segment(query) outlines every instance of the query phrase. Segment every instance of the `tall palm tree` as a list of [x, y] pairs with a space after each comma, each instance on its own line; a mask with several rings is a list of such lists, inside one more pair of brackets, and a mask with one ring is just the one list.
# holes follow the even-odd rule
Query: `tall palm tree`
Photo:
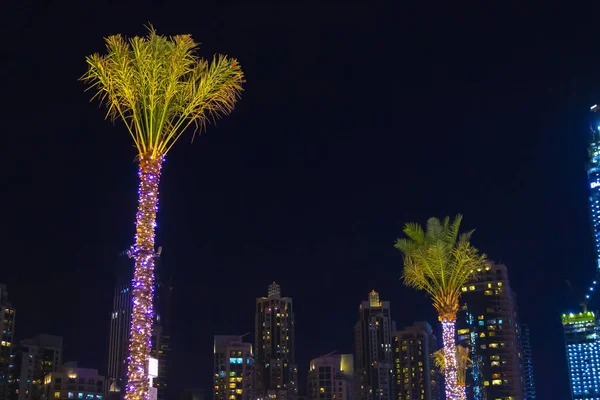
[[[456, 348], [457, 381], [457, 385], [459, 386], [460, 393], [459, 400], [466, 400], [466, 377], [467, 375], [466, 370], [473, 364], [469, 356], [469, 349], [463, 346], [459, 345]], [[442, 373], [444, 372], [445, 364], [444, 352], [443, 349], [437, 351], [433, 354], [435, 363]]]
[[131, 321], [126, 396], [127, 400], [146, 400], [148, 396], [148, 373], [147, 368], [150, 351], [153, 315], [154, 265], [155, 250], [154, 245], [159, 182], [162, 163], [167, 153], [192, 123], [198, 128], [204, 128], [206, 123], [232, 111], [241, 93], [244, 76], [237, 60], [221, 55], [214, 56], [211, 62], [199, 57], [196, 52], [198, 46], [189, 35], [179, 35], [172, 37], [159, 36], [151, 25], [147, 36], [126, 39], [120, 35], [109, 36], [105, 41], [106, 51], [105, 55], [96, 54], [86, 57], [87, 71], [81, 78], [95, 94], [92, 99], [97, 98], [108, 107], [107, 117], [123, 120], [136, 148], [140, 181], [138, 195], [135, 243], [132, 247], [132, 255], [135, 261], [134, 277], [132, 283], [133, 304]]
[[477, 273], [485, 264], [485, 256], [470, 244], [470, 239], [473, 232], [459, 233], [462, 217], [459, 213], [451, 223], [448, 216], [442, 221], [436, 218], [430, 218], [427, 222], [425, 229], [416, 223], [407, 223], [402, 231], [407, 236], [396, 240], [395, 247], [402, 252], [404, 261], [403, 280], [405, 285], [424, 291], [430, 295], [442, 326], [443, 338], [444, 369], [446, 398], [450, 400], [459, 400], [461, 392], [457, 382], [457, 370], [455, 332], [456, 315], [459, 307], [459, 299], [463, 285]]

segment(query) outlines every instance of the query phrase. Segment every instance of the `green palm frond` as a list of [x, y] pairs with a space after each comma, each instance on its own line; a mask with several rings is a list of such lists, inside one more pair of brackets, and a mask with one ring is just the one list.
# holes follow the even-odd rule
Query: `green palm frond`
[[[469, 356], [469, 350], [466, 346], [458, 345], [456, 347], [456, 353], [457, 383], [464, 386], [466, 383], [466, 374], [467, 368], [472, 367], [472, 362]], [[432, 354], [432, 357], [435, 365], [443, 374], [445, 367], [445, 359], [443, 349], [440, 349]]]
[[87, 89], [96, 92], [92, 98], [97, 98], [107, 106], [107, 118], [122, 119], [132, 137], [140, 155], [149, 155], [154, 158], [165, 155], [186, 129], [192, 124], [201, 129], [205, 127], [206, 123], [232, 111], [241, 93], [244, 76], [237, 60], [219, 54], [209, 62], [195, 54], [198, 47], [190, 35], [179, 35], [172, 37], [159, 36], [151, 25], [147, 37], [134, 37], [128, 40], [120, 35], [109, 36], [106, 40], [106, 55], [94, 54], [86, 58], [88, 69], [81, 79], [89, 85]]
[[407, 223], [403, 231], [407, 237], [397, 239], [395, 247], [402, 252], [404, 264], [402, 279], [406, 285], [426, 292], [432, 297], [434, 306], [440, 315], [440, 319], [448, 318], [453, 319], [458, 309], [458, 302], [462, 287], [468, 280], [473, 278], [479, 269], [483, 267], [486, 261], [485, 255], [480, 254], [478, 250], [470, 244], [472, 232], [460, 233], [460, 225], [463, 217], [459, 215], [452, 221], [447, 217], [442, 221], [436, 218], [430, 218], [427, 222], [425, 229], [414, 223]]

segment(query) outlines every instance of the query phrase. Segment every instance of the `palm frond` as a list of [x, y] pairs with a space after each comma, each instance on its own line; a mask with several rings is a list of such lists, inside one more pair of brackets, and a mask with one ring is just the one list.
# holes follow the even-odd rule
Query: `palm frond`
[[232, 111], [241, 94], [244, 75], [237, 60], [218, 54], [210, 62], [198, 56], [196, 52], [198, 46], [189, 35], [179, 35], [172, 37], [163, 37], [150, 25], [147, 37], [134, 37], [128, 40], [120, 35], [109, 36], [105, 41], [106, 51], [105, 55], [94, 54], [85, 58], [89, 69], [80, 79], [88, 85], [87, 89], [95, 92], [91, 99], [98, 98], [107, 108], [107, 118], [122, 119], [134, 141], [140, 155], [147, 155], [154, 158], [164, 156], [192, 123], [202, 130], [206, 124]]
[[402, 277], [405, 285], [424, 291], [432, 297], [433, 305], [440, 315], [440, 319], [447, 318], [453, 319], [458, 311], [461, 288], [485, 265], [485, 255], [481, 255], [470, 243], [472, 232], [460, 233], [460, 224], [463, 217], [459, 214], [452, 221], [447, 217], [442, 221], [436, 218], [430, 218], [427, 222], [425, 229], [415, 223], [406, 224], [404, 230], [406, 237], [397, 239], [394, 246], [403, 254], [404, 267]]
[[[462, 386], [466, 385], [467, 369], [472, 366], [472, 362], [469, 356], [469, 350], [466, 346], [458, 345], [456, 347], [456, 361], [457, 383]], [[435, 366], [443, 373], [445, 369], [446, 361], [444, 354], [444, 349], [440, 349], [432, 354], [432, 358]]]

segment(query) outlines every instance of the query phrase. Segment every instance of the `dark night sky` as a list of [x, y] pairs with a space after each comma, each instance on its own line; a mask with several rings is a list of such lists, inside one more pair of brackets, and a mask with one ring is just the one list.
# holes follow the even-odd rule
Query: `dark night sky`
[[[164, 247], [163, 262], [175, 283], [172, 383], [177, 387], [209, 387], [212, 373], [212, 335], [253, 332], [254, 298], [265, 295], [268, 283], [275, 279], [295, 302], [298, 356], [303, 385], [308, 359], [332, 351], [351, 352], [358, 305], [372, 288], [392, 302], [392, 313], [400, 327], [424, 318], [435, 323], [429, 299], [400, 285], [401, 256], [392, 246], [404, 223], [463, 212], [465, 229], [476, 228], [474, 244], [508, 267], [512, 285], [519, 296], [521, 317], [531, 328], [539, 398], [567, 398], [568, 388], [559, 313], [576, 305], [581, 294], [578, 288], [594, 275], [593, 249], [586, 207], [585, 156], [585, 119], [588, 106], [600, 100], [600, 54], [598, 50], [597, 9], [510, 8], [442, 6], [427, 2], [427, 7], [330, 5], [294, 7], [257, 5], [227, 6], [204, 2], [119, 3], [98, 1], [76, 6], [63, 2], [4, 4], [4, 60], [0, 66], [5, 101], [1, 111], [4, 135], [3, 226], [1, 282], [8, 284], [11, 300], [18, 309], [17, 340], [42, 332], [65, 336], [65, 358], [105, 370], [108, 328], [116, 254], [132, 242], [137, 181], [134, 149], [122, 124], [103, 121], [104, 113], [76, 80], [85, 70], [84, 56], [103, 50], [103, 37], [113, 33], [142, 34], [148, 20], [163, 34], [191, 33], [207, 57], [218, 51], [238, 58], [248, 76], [243, 97], [235, 111], [190, 144], [189, 134], [168, 157], [163, 176], [157, 242]], [[570, 278], [578, 293], [570, 293], [564, 280]]]

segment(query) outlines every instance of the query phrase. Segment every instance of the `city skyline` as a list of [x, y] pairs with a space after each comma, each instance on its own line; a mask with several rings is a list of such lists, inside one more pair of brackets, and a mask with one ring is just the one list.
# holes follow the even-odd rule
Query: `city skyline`
[[[441, 347], [441, 343], [437, 340], [432, 327], [428, 322], [414, 322], [403, 327], [397, 327], [392, 317], [390, 301], [381, 300], [378, 291], [372, 290], [368, 293], [368, 299], [361, 301], [359, 309], [359, 320], [353, 328], [354, 346], [354, 353], [350, 354], [340, 355], [337, 350], [310, 360], [308, 368], [300, 367], [303, 372], [308, 372], [308, 381], [305, 386], [298, 377], [298, 365], [290, 363], [290, 378], [298, 380], [290, 387], [292, 391], [267, 390], [258, 381], [256, 361], [260, 361], [260, 354], [257, 356], [252, 344], [243, 339], [252, 340], [251, 332], [241, 335], [215, 335], [214, 340], [214, 376], [215, 400], [231, 398], [222, 388], [229, 388], [228, 382], [230, 371], [239, 370], [241, 378], [238, 389], [233, 390], [238, 400], [259, 399], [275, 395], [279, 398], [297, 399], [299, 389], [303, 397], [311, 397], [311, 382], [310, 371], [314, 370], [314, 365], [327, 365], [334, 366], [338, 374], [342, 372], [347, 376], [339, 382], [344, 382], [344, 389], [338, 395], [349, 396], [348, 400], [357, 399], [375, 399], [376, 397], [367, 394], [374, 390], [382, 392], [377, 398], [393, 398], [405, 389], [400, 383], [400, 376], [409, 368], [415, 369], [419, 366], [418, 379], [425, 379], [430, 383], [425, 386], [417, 385], [411, 395], [424, 395], [426, 399], [438, 399], [434, 396], [443, 391], [439, 381], [442, 375], [433, 365], [433, 353]], [[289, 350], [292, 355], [296, 347], [286, 347], [285, 343], [294, 343], [294, 316], [291, 297], [281, 297], [281, 286], [274, 282], [268, 285], [267, 296], [255, 298], [257, 305], [255, 319], [256, 335], [268, 334], [281, 338], [281, 333], [275, 332], [276, 329], [285, 329], [286, 324], [292, 327], [288, 333], [292, 338], [279, 342], [273, 342], [268, 346], [276, 350], [283, 349], [282, 354]], [[33, 339], [24, 339], [15, 349], [17, 369], [21, 370], [21, 359], [28, 359], [21, 356], [21, 347], [25, 348], [25, 354], [46, 354], [37, 350], [37, 347], [53, 349], [60, 345], [59, 355], [50, 354], [52, 361], [48, 370], [39, 374], [39, 379], [43, 379], [51, 371], [57, 372], [77, 367], [77, 363], [62, 363], [63, 338], [50, 335], [42, 334]], [[505, 266], [490, 263], [485, 272], [494, 273], [494, 287], [499, 286], [510, 293], [510, 287]], [[115, 304], [123, 303], [121, 296], [127, 298], [127, 284], [123, 284], [122, 275], [117, 274], [117, 283], [115, 287]], [[518, 316], [511, 322], [510, 315], [517, 310], [509, 307], [510, 313], [503, 316], [509, 324], [520, 326]], [[106, 378], [106, 387], [96, 389], [100, 393], [110, 395], [112, 383]], [[364, 369], [364, 363], [379, 365], [372, 371], [380, 371], [371, 378], [370, 368]], [[483, 289], [475, 292], [475, 287], [468, 286], [462, 289], [469, 294], [483, 293]], [[51, 391], [60, 390], [60, 383], [57, 388], [45, 385], [36, 390]], [[478, 279], [474, 284], [489, 289], [490, 285], [487, 281]], [[105, 365], [95, 369], [87, 367], [83, 369], [95, 372], [107, 370]], [[459, 343], [467, 335], [462, 334], [465, 329], [457, 329]], [[274, 318], [277, 313], [289, 320], [289, 324], [280, 323], [280, 317]], [[267, 364], [278, 362], [272, 355], [267, 355]], [[477, 306], [482, 311], [488, 304], [478, 301]], [[371, 354], [369, 348], [381, 348], [382, 352]], [[112, 327], [115, 320], [113, 311], [108, 322]], [[363, 394], [354, 384], [366, 386]], [[261, 341], [255, 336], [253, 342], [262, 347]], [[529, 365], [531, 367], [530, 341], [528, 345]], [[169, 368], [164, 362], [160, 367], [163, 372]], [[285, 390], [284, 379], [280, 382], [276, 379], [273, 384], [281, 383]], [[374, 336], [370, 335], [374, 327], [378, 333]], [[407, 357], [411, 357], [413, 364], [406, 363]], [[111, 357], [109, 353], [108, 371], [111, 367]], [[527, 377], [523, 368], [523, 384]], [[522, 348], [520, 344], [506, 346]], [[409, 384], [413, 384], [418, 381], [407, 380]], [[287, 359], [281, 358], [282, 367]], [[162, 372], [159, 376], [164, 381], [165, 377]], [[6, 287], [2, 285], [3, 293], [7, 292]], [[235, 355], [229, 350], [239, 350]], [[352, 359], [337, 359], [341, 356]], [[377, 375], [383, 372], [384, 379]], [[466, 307], [467, 302], [463, 298], [463, 303]], [[170, 310], [162, 309], [166, 314]], [[157, 356], [157, 352], [153, 352], [153, 357]], [[100, 377], [104, 383], [104, 374]], [[380, 382], [374, 385], [369, 382]], [[466, 326], [459, 322], [458, 326]], [[26, 382], [22, 379], [21, 386]], [[319, 361], [322, 357], [328, 359]], [[473, 373], [468, 368], [468, 374]], [[501, 342], [506, 339], [498, 338]], [[422, 352], [427, 355], [421, 357]], [[365, 357], [365, 362], [360, 360]], [[360, 366], [355, 370], [355, 365]], [[273, 318], [267, 317], [272, 314]], [[352, 373], [348, 374], [351, 368]], [[483, 378], [488, 376], [483, 374]]]
[[[136, 7], [102, 2], [94, 4], [7, 5], [7, 62], [0, 66], [10, 99], [5, 120], [6, 137], [5, 231], [1, 282], [7, 286], [16, 313], [16, 342], [44, 332], [65, 337], [64, 360], [78, 360], [82, 366], [101, 369], [106, 365], [116, 252], [132, 245], [137, 179], [134, 154], [125, 128], [105, 120], [77, 80], [85, 71], [84, 56], [103, 49], [102, 38], [114, 33], [141, 35], [149, 21], [163, 34], [190, 33], [200, 43], [202, 56], [220, 52], [238, 57], [247, 76], [246, 90], [234, 114], [174, 152], [164, 163], [157, 241], [167, 249], [162, 259], [173, 276], [172, 386], [177, 389], [209, 385], [204, 378], [212, 373], [214, 334], [253, 332], [256, 290], [275, 280], [294, 301], [300, 383], [306, 382], [308, 361], [323, 353], [353, 353], [352, 325], [356, 322], [356, 307], [373, 288], [391, 303], [398, 327], [425, 320], [436, 326], [430, 301], [421, 293], [405, 288], [400, 281], [402, 260], [392, 244], [406, 222], [463, 213], [465, 229], [476, 229], [473, 244], [492, 259], [509, 266], [512, 289], [519, 294], [520, 317], [529, 325], [536, 377], [555, 376], [554, 388], [536, 387], [538, 398], [568, 398], [569, 384], [560, 314], [577, 308], [597, 270], [596, 252], [586, 209], [589, 183], [585, 173], [589, 107], [600, 100], [600, 55], [595, 51], [597, 24], [591, 9], [481, 4], [474, 8], [385, 5], [258, 5], [192, 4], [185, 8], [155, 4]], [[599, 301], [593, 295], [588, 309], [595, 310]], [[188, 368], [191, 359], [200, 366], [195, 371]], [[181, 139], [191, 141], [191, 131]]]

